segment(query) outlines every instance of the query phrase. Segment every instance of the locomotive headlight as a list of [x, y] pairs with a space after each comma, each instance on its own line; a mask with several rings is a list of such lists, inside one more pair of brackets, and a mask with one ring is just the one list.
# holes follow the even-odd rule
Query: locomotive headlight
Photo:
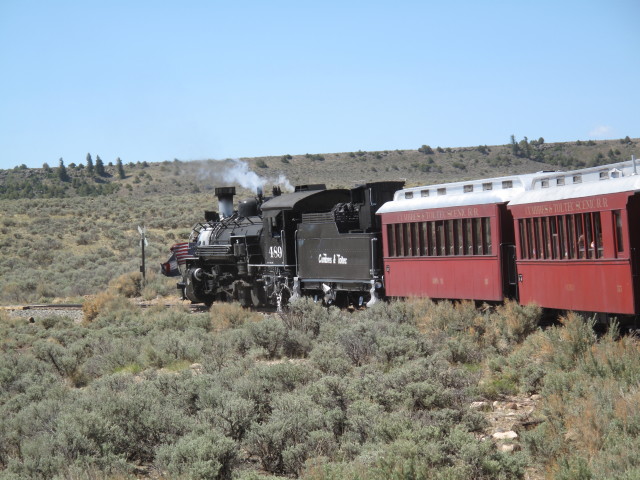
[[381, 289], [383, 286], [381, 282], [376, 282], [375, 285], [375, 289]]

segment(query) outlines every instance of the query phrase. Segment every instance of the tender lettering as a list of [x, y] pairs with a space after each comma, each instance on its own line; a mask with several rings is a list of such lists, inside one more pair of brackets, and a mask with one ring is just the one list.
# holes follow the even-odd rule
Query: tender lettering
[[339, 254], [329, 255], [325, 253], [318, 254], [318, 264], [327, 264], [348, 265], [348, 258]]

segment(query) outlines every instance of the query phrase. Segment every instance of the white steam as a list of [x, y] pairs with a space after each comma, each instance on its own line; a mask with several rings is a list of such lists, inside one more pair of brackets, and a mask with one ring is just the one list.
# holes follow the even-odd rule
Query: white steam
[[282, 190], [292, 192], [294, 191], [294, 187], [290, 182], [285, 175], [281, 174], [275, 180], [271, 181], [272, 184], [282, 186]]
[[229, 159], [222, 161], [209, 161], [204, 164], [206, 167], [202, 169], [199, 173], [203, 178], [207, 178], [217, 182], [221, 182], [230, 185], [237, 185], [255, 192], [259, 187], [264, 191], [265, 185], [270, 184], [276, 186], [281, 186], [283, 191], [292, 191], [295, 189], [285, 175], [281, 174], [276, 177], [262, 177], [250, 170], [248, 163], [242, 160], [236, 159]]
[[256, 191], [258, 187], [263, 187], [266, 182], [265, 180], [260, 178], [257, 174], [249, 169], [249, 165], [245, 162], [235, 159], [231, 159], [232, 165], [233, 166], [225, 168], [220, 171], [221, 180], [230, 184], [236, 184], [253, 191]]

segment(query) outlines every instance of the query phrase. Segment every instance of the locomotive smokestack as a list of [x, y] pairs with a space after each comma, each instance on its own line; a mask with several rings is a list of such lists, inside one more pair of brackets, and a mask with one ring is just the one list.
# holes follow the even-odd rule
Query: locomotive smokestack
[[218, 197], [220, 214], [222, 218], [229, 217], [233, 215], [233, 196], [236, 194], [235, 187], [216, 187], [214, 191], [215, 195]]

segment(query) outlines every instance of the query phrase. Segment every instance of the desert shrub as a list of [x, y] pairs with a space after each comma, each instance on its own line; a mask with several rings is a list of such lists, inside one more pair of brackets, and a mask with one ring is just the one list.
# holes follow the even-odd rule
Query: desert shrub
[[199, 330], [201, 334], [205, 332], [211, 331], [211, 325], [209, 317], [206, 313], [200, 314], [191, 314], [186, 306], [181, 306], [174, 308], [168, 309], [163, 306], [150, 309], [144, 312], [143, 319], [150, 323], [155, 331], [174, 330], [184, 332], [191, 330]]
[[199, 391], [197, 406], [199, 410], [199, 418], [209, 424], [219, 429], [226, 436], [234, 440], [239, 441], [243, 439], [249, 430], [257, 415], [254, 402], [248, 399], [241, 397], [238, 393], [214, 387], [210, 384], [204, 385], [204, 389]]
[[42, 361], [50, 363], [60, 375], [70, 380], [74, 386], [78, 387], [86, 384], [88, 380], [82, 369], [83, 364], [90, 352], [85, 341], [77, 341], [67, 345], [60, 344], [56, 339], [50, 338], [49, 339], [36, 341], [33, 345], [34, 356]]
[[82, 308], [85, 323], [89, 323], [93, 321], [101, 314], [106, 314], [125, 311], [131, 311], [134, 307], [125, 298], [114, 295], [110, 293], [104, 292], [84, 302]]
[[347, 417], [347, 410], [356, 397], [350, 386], [350, 382], [346, 379], [339, 376], [326, 376], [309, 385], [307, 392], [310, 397], [321, 409], [325, 425], [331, 432], [337, 440], [345, 433]]
[[82, 233], [77, 236], [76, 241], [77, 245], [88, 245], [94, 242], [95, 238], [91, 235], [88, 233]]
[[419, 357], [428, 356], [434, 353], [441, 346], [437, 346], [438, 341], [437, 337], [430, 338], [419, 333], [414, 326], [406, 324], [390, 324], [384, 322], [377, 324], [378, 333], [377, 340], [378, 347], [376, 354], [376, 358], [389, 366], [394, 365], [398, 365]]
[[[98, 479], [131, 475], [136, 464], [153, 465], [160, 475], [189, 478], [207, 474], [251, 478], [267, 478], [252, 471], [251, 458], [272, 474], [318, 478], [522, 478], [523, 453], [500, 455], [491, 442], [482, 442], [475, 436], [486, 428], [483, 415], [467, 407], [477, 397], [524, 391], [543, 394], [542, 425], [520, 436], [528, 458], [541, 469], [570, 478], [583, 458], [592, 478], [610, 478], [615, 464], [631, 479], [637, 464], [640, 400], [637, 389], [640, 366], [637, 341], [630, 337], [618, 338], [615, 329], [599, 340], [582, 319], [568, 315], [563, 324], [542, 330], [535, 326], [536, 310], [512, 305], [479, 311], [465, 305], [425, 300], [380, 304], [369, 310], [349, 313], [303, 301], [294, 310], [260, 320], [262, 316], [232, 305], [224, 322], [212, 319], [213, 313], [189, 314], [179, 308], [138, 310], [122, 296], [112, 296], [86, 327], [55, 317], [31, 324], [23, 320], [0, 321], [0, 468], [5, 476], [36, 478], [73, 477], [84, 471]], [[235, 458], [222, 468], [223, 445], [233, 446]], [[33, 458], [19, 457], [27, 450]]]
[[370, 358], [374, 356], [378, 348], [378, 341], [376, 332], [371, 322], [358, 321], [358, 322], [348, 326], [342, 330], [339, 340], [339, 342], [347, 356], [355, 366], [360, 366], [367, 362]]
[[309, 357], [312, 364], [322, 372], [326, 374], [345, 375], [352, 369], [351, 359], [347, 355], [343, 348], [333, 343], [324, 343], [315, 347], [311, 352]]
[[373, 370], [359, 381], [359, 386], [373, 399], [389, 411], [401, 405], [413, 410], [429, 409], [431, 405], [452, 408], [462, 408], [468, 394], [466, 392], [472, 381], [472, 376], [461, 369], [452, 367], [443, 357], [431, 356], [410, 361], [386, 373], [380, 373]]
[[535, 305], [522, 306], [513, 301], [508, 301], [503, 305], [499, 306], [494, 313], [492, 313], [478, 318], [482, 321], [476, 323], [475, 329], [482, 337], [482, 342], [485, 346], [490, 345], [494, 347], [501, 353], [507, 353], [509, 349], [515, 345], [520, 343], [538, 328], [538, 324], [542, 313], [542, 309]]
[[127, 336], [124, 338], [119, 338], [108, 334], [106, 335], [92, 335], [88, 338], [91, 343], [91, 350], [92, 354], [83, 365], [83, 372], [90, 378], [97, 378], [107, 374], [120, 372], [139, 373], [143, 368], [143, 361], [140, 357], [140, 353], [141, 341], [133, 336]]
[[273, 359], [281, 356], [283, 347], [287, 333], [286, 329], [282, 320], [277, 317], [268, 317], [259, 322], [253, 323], [248, 326], [248, 330], [250, 333], [254, 344], [264, 350], [266, 358]]
[[593, 329], [593, 321], [586, 321], [578, 315], [571, 313], [561, 319], [563, 326], [553, 326], [544, 331], [538, 331], [530, 335], [519, 345], [515, 346], [508, 356], [494, 356], [487, 362], [490, 374], [483, 382], [480, 389], [485, 395], [491, 398], [504, 394], [514, 394], [520, 391], [527, 393], [533, 393], [539, 391], [548, 373], [552, 370], [559, 369], [569, 371], [574, 367], [579, 358], [595, 343], [596, 339]]
[[270, 365], [259, 365], [248, 371], [242, 378], [237, 378], [233, 385], [233, 390], [242, 397], [254, 403], [257, 416], [255, 421], [260, 422], [265, 420], [271, 412], [273, 399], [282, 394], [291, 392], [316, 380], [318, 373], [308, 366], [289, 362]]
[[640, 465], [629, 453], [638, 447], [637, 437], [640, 432], [640, 417], [637, 413], [640, 405], [636, 378], [640, 375], [640, 345], [634, 337], [618, 337], [617, 325], [612, 325], [608, 333], [599, 339], [594, 335], [593, 322], [574, 314], [563, 317], [561, 326], [555, 326], [531, 334], [507, 357], [496, 357], [488, 364], [494, 373], [488, 384], [507, 384], [528, 392], [540, 391], [543, 399], [541, 411], [544, 420], [539, 426], [523, 435], [523, 442], [530, 457], [541, 463], [541, 467], [554, 473], [554, 478], [633, 478]]
[[220, 331], [226, 329], [239, 327], [247, 323], [251, 323], [259, 321], [260, 317], [257, 313], [244, 308], [238, 303], [217, 303], [212, 305], [209, 312], [210, 320], [214, 331]]
[[345, 411], [344, 432], [345, 439], [342, 444], [348, 448], [344, 449], [353, 456], [360, 451], [360, 446], [362, 445], [377, 434], [379, 420], [383, 415], [383, 408], [378, 404], [369, 400], [363, 399], [358, 399], [347, 406]]
[[227, 336], [218, 335], [210, 337], [210, 340], [204, 344], [203, 355], [201, 361], [204, 371], [211, 374], [220, 373], [234, 364], [238, 362], [241, 357], [234, 345], [228, 341]]
[[223, 480], [230, 479], [238, 453], [238, 449], [236, 443], [217, 430], [202, 432], [192, 432], [180, 438], [173, 444], [162, 445], [157, 448], [156, 463], [159, 469], [165, 470], [176, 478], [184, 478], [208, 480]]
[[163, 297], [172, 294], [176, 292], [175, 285], [176, 283], [174, 278], [167, 278], [152, 271], [146, 273], [146, 281], [140, 293], [145, 300], [151, 300], [158, 297]]
[[322, 325], [342, 319], [342, 314], [338, 308], [332, 306], [328, 308], [308, 297], [302, 297], [291, 302], [284, 311], [280, 313], [280, 317], [283, 323], [288, 330], [297, 330], [308, 334], [314, 339], [319, 333]]
[[129, 298], [141, 296], [142, 286], [142, 275], [138, 272], [130, 272], [116, 278], [109, 283], [109, 287], [117, 294]]
[[417, 325], [421, 332], [429, 333], [439, 331], [454, 335], [473, 327], [479, 314], [473, 302], [466, 301], [460, 302], [452, 302], [446, 301], [434, 302], [430, 300], [426, 300], [423, 304], [421, 314], [417, 321]]
[[595, 319], [586, 320], [580, 315], [571, 312], [567, 315], [560, 318], [561, 326], [553, 326], [547, 329], [542, 336], [533, 336], [531, 343], [525, 342], [523, 348], [531, 351], [531, 360], [544, 363], [551, 367], [567, 371], [572, 370], [587, 351], [596, 343], [597, 338], [593, 328], [595, 324]]
[[368, 308], [361, 313], [362, 318], [376, 322], [404, 324], [415, 325], [419, 318], [433, 307], [434, 303], [428, 299], [409, 299], [404, 301], [384, 302], [377, 302], [372, 307]]
[[161, 368], [185, 362], [191, 363], [199, 359], [202, 353], [202, 334], [196, 330], [190, 330], [186, 332], [173, 330], [163, 330], [151, 335], [148, 341], [143, 348], [146, 363], [156, 368]]
[[456, 335], [446, 335], [440, 338], [441, 342], [439, 346], [442, 353], [447, 355], [448, 360], [454, 363], [465, 364], [479, 364], [485, 357], [485, 351], [481, 348], [481, 343], [474, 333], [474, 329], [471, 329]]
[[306, 358], [312, 349], [313, 341], [312, 334], [308, 332], [297, 330], [287, 330], [282, 345], [282, 351], [283, 355], [289, 358]]
[[419, 479], [436, 478], [457, 479], [462, 480], [471, 478], [478, 479], [507, 479], [516, 478], [523, 475], [523, 456], [507, 457], [497, 452], [489, 442], [477, 442], [470, 433], [461, 428], [455, 427], [450, 435], [435, 443], [437, 432], [432, 429], [424, 429], [397, 439], [386, 448], [386, 454], [380, 456], [373, 466], [374, 478], [414, 478]]
[[135, 381], [132, 376], [123, 374], [106, 376], [91, 383], [87, 395], [83, 396], [86, 409], [93, 411], [105, 419], [109, 419], [108, 429], [101, 434], [105, 436], [102, 441], [113, 453], [125, 456], [128, 461], [151, 462], [154, 457], [155, 448], [160, 445], [173, 443], [180, 437], [193, 428], [193, 422], [178, 405], [172, 402], [175, 397], [165, 394], [158, 381]]
[[13, 439], [9, 444], [9, 448], [14, 448], [22, 454], [13, 456], [8, 463], [7, 471], [21, 478], [52, 478], [83, 466], [88, 469], [123, 473], [130, 471], [122, 457], [111, 453], [109, 445], [104, 443], [105, 438], [104, 433], [108, 428], [108, 420], [94, 412], [83, 410], [80, 397], [59, 391], [51, 390], [46, 392], [46, 396], [38, 401], [32, 401], [24, 406], [5, 426]]
[[248, 357], [255, 347], [252, 333], [246, 328], [241, 328], [239, 329], [235, 329], [224, 331], [218, 334], [216, 334], [225, 344], [230, 346], [236, 354], [242, 357]]
[[488, 480], [521, 478], [524, 472], [525, 458], [520, 452], [509, 456], [496, 452], [491, 442], [478, 442], [472, 435], [461, 428], [454, 428], [449, 436], [442, 437], [437, 429], [424, 427], [405, 432], [387, 445], [373, 444], [366, 444], [361, 454], [349, 463], [325, 461], [308, 462], [303, 477], [318, 480], [347, 478], [369, 480], [396, 479], [413, 479], [464, 480], [471, 478]]
[[302, 470], [306, 458], [312, 453], [316, 443], [321, 437], [320, 433], [312, 437], [311, 433], [322, 428], [323, 422], [321, 413], [308, 396], [297, 393], [285, 393], [274, 399], [272, 413], [266, 422], [254, 426], [247, 438], [246, 445], [250, 452], [259, 458], [262, 466], [268, 472], [276, 473], [297, 474]]

